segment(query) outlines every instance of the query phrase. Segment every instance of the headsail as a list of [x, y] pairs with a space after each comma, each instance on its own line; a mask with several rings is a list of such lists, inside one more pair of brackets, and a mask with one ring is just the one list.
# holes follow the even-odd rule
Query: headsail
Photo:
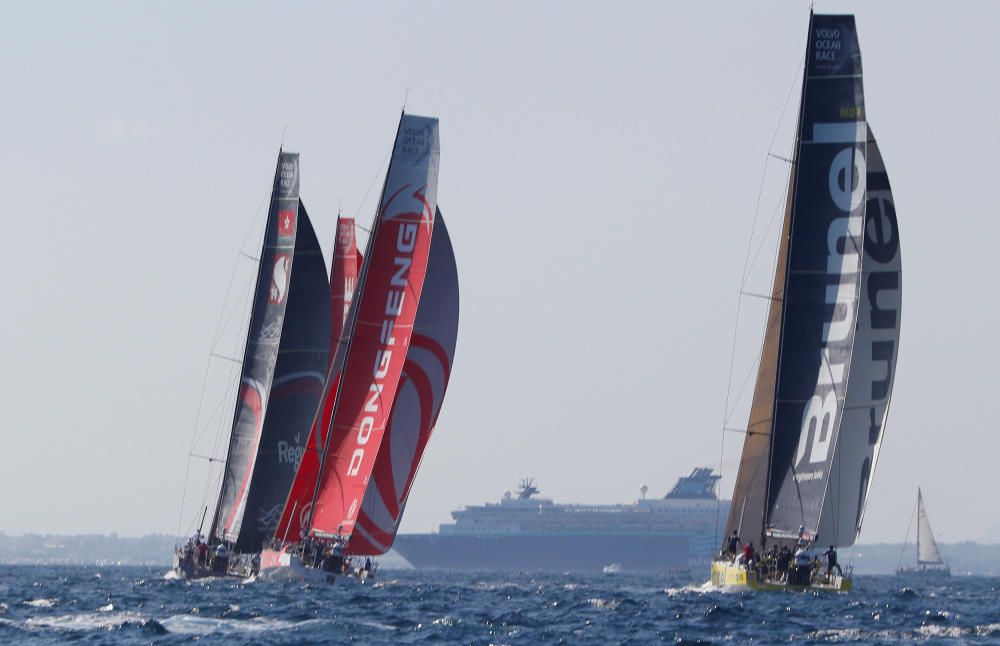
[[278, 160], [260, 258], [249, 327], [243, 358], [241, 378], [220, 495], [210, 533], [215, 539], [235, 542], [240, 536], [251, 481], [257, 459], [285, 315], [296, 240], [299, 198], [299, 154], [280, 152]]
[[823, 541], [842, 546], [852, 545], [858, 536], [885, 427], [894, 378], [899, 341], [901, 314], [901, 256], [898, 224], [889, 179], [874, 136], [869, 127], [867, 149], [867, 200], [861, 282], [861, 301], [843, 419], [831, 472], [819, 533]]
[[416, 316], [411, 344], [408, 349], [402, 375], [383, 442], [377, 456], [370, 481], [364, 495], [355, 531], [348, 552], [356, 554], [383, 554], [390, 548], [395, 537], [409, 493], [425, 448], [433, 430], [442, 406], [453, 363], [457, 338], [459, 311], [459, 289], [457, 268], [450, 238], [439, 209], [436, 216], [425, 281]]
[[918, 488], [918, 518], [917, 541], [917, 561], [918, 565], [943, 565], [944, 562], [933, 535], [926, 510], [923, 500], [921, 491]]
[[330, 348], [330, 312], [325, 303], [329, 288], [323, 255], [305, 208], [300, 200], [292, 275], [289, 283], [287, 304], [269, 401], [265, 416], [257, 458], [247, 498], [246, 508], [236, 545], [237, 552], [258, 552], [264, 541], [272, 536], [305, 445], [315, 410], [319, 405]]
[[797, 166], [793, 193], [774, 409], [772, 424], [770, 477], [767, 491], [766, 534], [780, 538], [797, 538], [801, 526], [809, 536], [817, 532], [845, 401], [859, 298], [862, 239], [865, 205], [867, 131], [864, 116], [861, 60], [853, 16], [811, 15], [796, 155]]

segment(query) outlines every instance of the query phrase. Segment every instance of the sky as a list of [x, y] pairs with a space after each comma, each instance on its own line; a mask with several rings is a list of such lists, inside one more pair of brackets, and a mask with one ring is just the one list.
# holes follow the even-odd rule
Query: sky
[[[139, 534], [176, 531], [183, 497], [187, 526], [203, 493], [202, 463], [195, 459], [184, 496], [188, 454], [205, 381], [202, 418], [223, 400], [227, 366], [208, 361], [221, 312], [236, 312], [227, 333], [239, 329], [241, 289], [246, 285], [240, 250], [252, 253], [279, 146], [301, 153], [301, 192], [327, 255], [332, 247], [337, 209], [370, 223], [400, 109], [440, 117], [441, 166], [438, 198], [455, 246], [461, 285], [461, 322], [455, 364], [445, 405], [411, 494], [401, 531], [432, 531], [460, 506], [496, 500], [526, 475], [556, 501], [607, 503], [634, 500], [642, 483], [659, 496], [695, 466], [722, 467], [721, 494], [731, 495], [742, 438], [721, 428], [745, 425], [751, 387], [736, 397], [760, 346], [765, 302], [737, 296], [748, 246], [759, 250], [746, 290], [768, 291], [778, 227], [766, 225], [780, 205], [788, 165], [769, 155], [790, 156], [809, 9], [808, 2], [300, 2], [0, 3], [0, 186], [6, 199], [2, 220], [7, 239], [0, 328], [0, 531]], [[861, 541], [902, 541], [921, 485], [938, 541], [997, 540], [1000, 519], [991, 501], [1000, 487], [999, 442], [990, 420], [997, 361], [995, 278], [1000, 130], [996, 116], [1000, 3], [818, 2], [817, 12], [856, 12], [863, 59], [866, 107], [892, 181], [902, 241], [904, 315], [894, 396]]]

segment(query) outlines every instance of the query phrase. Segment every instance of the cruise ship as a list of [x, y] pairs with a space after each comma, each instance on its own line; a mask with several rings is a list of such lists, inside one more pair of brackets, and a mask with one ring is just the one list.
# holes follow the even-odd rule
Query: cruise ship
[[640, 487], [641, 498], [631, 503], [602, 505], [560, 504], [541, 496], [532, 479], [523, 480], [517, 493], [506, 492], [500, 502], [468, 507], [451, 513], [455, 522], [441, 525], [438, 533], [397, 535], [394, 549], [416, 568], [585, 571], [643, 570], [652, 571], [683, 571], [693, 567], [706, 567], [720, 546], [722, 529], [729, 512], [730, 501], [719, 500], [715, 491], [719, 477], [709, 468], [697, 468], [688, 476], [680, 478], [671, 491], [661, 498], [646, 499], [646, 485]]

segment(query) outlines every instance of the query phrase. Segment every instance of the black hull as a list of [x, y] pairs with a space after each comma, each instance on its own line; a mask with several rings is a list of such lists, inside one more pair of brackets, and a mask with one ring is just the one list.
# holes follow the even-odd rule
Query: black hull
[[608, 565], [618, 565], [623, 570], [678, 571], [710, 563], [710, 554], [692, 553], [689, 538], [680, 536], [637, 536], [606, 534], [586, 535], [549, 535], [455, 536], [432, 534], [398, 535], [392, 547], [415, 568], [511, 570], [601, 571]]

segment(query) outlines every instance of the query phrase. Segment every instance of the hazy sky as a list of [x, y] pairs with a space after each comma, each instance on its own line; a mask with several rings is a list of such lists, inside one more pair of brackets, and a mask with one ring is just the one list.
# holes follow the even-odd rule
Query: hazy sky
[[[765, 182], [754, 246], [763, 244], [747, 290], [768, 290], [776, 229], [762, 232], [780, 202], [787, 164], [766, 156], [777, 127], [774, 153], [789, 156], [808, 17], [807, 2], [572, 2], [270, 3], [0, 3], [0, 173], [7, 243], [0, 336], [0, 434], [0, 531], [173, 533], [206, 362], [237, 254], [269, 190], [283, 128], [286, 148], [301, 153], [301, 192], [328, 254], [338, 205], [368, 224], [406, 88], [409, 110], [441, 118], [440, 201], [455, 245], [462, 291], [461, 327], [450, 391], [407, 507], [403, 531], [429, 531], [461, 505], [493, 500], [531, 474], [544, 493], [564, 502], [617, 502], [635, 498], [642, 482], [659, 496], [694, 466], [718, 467], [737, 295], [762, 174]], [[939, 540], [996, 539], [1000, 517], [992, 502], [1000, 485], [991, 391], [996, 381], [998, 310], [995, 301], [1000, 155], [997, 29], [1000, 3], [818, 2], [817, 11], [857, 12], [867, 111], [891, 176], [901, 229], [903, 272], [902, 337], [893, 403], [861, 540], [902, 541], [920, 484]], [[765, 301], [743, 300], [733, 393], [751, 370], [760, 341]], [[722, 493], [730, 495], [742, 437], [726, 435]], [[729, 425], [744, 427], [751, 385], [737, 405]], [[207, 394], [206, 408], [217, 405], [221, 387]]]

